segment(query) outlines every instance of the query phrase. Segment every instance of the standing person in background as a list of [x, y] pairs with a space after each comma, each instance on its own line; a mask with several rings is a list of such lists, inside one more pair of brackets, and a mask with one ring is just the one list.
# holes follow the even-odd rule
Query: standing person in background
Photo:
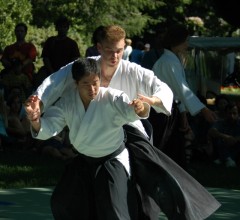
[[144, 52], [146, 52], [150, 51], [151, 45], [148, 43], [147, 42], [144, 46]]
[[131, 45], [132, 45], [132, 40], [128, 38], [126, 38], [125, 41], [125, 46], [123, 55], [122, 59], [127, 60], [131, 59], [130, 58], [130, 54], [131, 55], [133, 49]]
[[136, 46], [134, 47], [130, 56], [130, 61], [135, 63], [141, 65], [142, 60], [144, 53], [144, 43], [141, 41], [137, 41]]
[[236, 167], [238, 162], [239, 162], [240, 157], [240, 127], [239, 110], [236, 104], [237, 103], [233, 103], [229, 102], [225, 107], [225, 117], [221, 120], [219, 120], [212, 125], [208, 132], [209, 137], [212, 139], [213, 146], [217, 154], [218, 158], [214, 160], [215, 165], [216, 164], [220, 164], [224, 163], [226, 167]]
[[13, 69], [18, 65], [20, 69], [20, 71], [27, 75], [31, 83], [33, 79], [34, 68], [35, 70], [34, 62], [36, 58], [37, 54], [37, 51], [35, 45], [30, 42], [26, 42], [26, 37], [28, 29], [26, 24], [24, 23], [19, 23], [15, 26], [15, 30], [16, 42], [6, 47], [3, 52], [1, 61], [4, 68], [3, 72], [1, 73], [2, 75], [7, 74]]
[[16, 89], [15, 91], [12, 91], [8, 98], [7, 103], [9, 109], [8, 116], [8, 124], [7, 131], [8, 135], [12, 140], [12, 144], [16, 145], [14, 146], [22, 147], [23, 149], [27, 149], [31, 147], [32, 143], [32, 138], [30, 132], [30, 124], [27, 118], [25, 113], [25, 109], [23, 108], [23, 104], [20, 97], [20, 96]]
[[160, 57], [163, 53], [164, 50], [162, 40], [163, 40], [163, 36], [166, 30], [164, 29], [166, 28], [162, 28], [157, 31], [154, 39], [154, 43], [152, 45], [150, 50], [145, 52], [142, 59], [141, 66], [148, 69], [152, 70], [152, 68], [155, 63]]
[[86, 49], [85, 57], [97, 56], [100, 55], [100, 54], [97, 48], [97, 44], [99, 41], [99, 37], [101, 33], [99, 33], [103, 30], [104, 26], [100, 25], [102, 26], [97, 27], [93, 33], [92, 38], [92, 44], [94, 44]]
[[52, 36], [48, 38], [44, 44], [43, 48], [42, 53], [43, 62], [47, 72], [47, 76], [54, 72], [58, 70], [63, 66], [75, 60], [80, 57], [80, 54], [78, 46], [75, 40], [72, 39], [67, 36], [70, 25], [70, 23], [68, 19], [64, 16], [60, 16], [56, 21], [55, 23], [55, 27], [58, 33], [57, 36]]
[[[206, 107], [192, 91], [189, 86], [186, 80], [184, 68], [181, 62], [181, 55], [188, 49], [188, 42], [187, 42], [189, 34], [185, 26], [181, 25], [172, 25], [167, 31], [163, 39], [164, 52], [154, 65], [153, 70], [156, 75], [171, 88], [174, 94], [173, 114], [168, 118], [162, 115], [161, 122], [163, 123], [165, 117], [166, 128], [165, 129], [165, 136], [159, 138], [166, 142], [162, 144], [161, 149], [181, 166], [186, 167], [184, 143], [186, 141], [182, 138], [188, 133], [192, 133], [190, 125], [189, 125], [187, 116], [188, 112], [193, 116], [200, 114], [204, 117], [207, 122], [212, 123], [216, 120], [217, 117], [215, 113]], [[156, 133], [159, 129], [155, 128]]]
[[[133, 169], [133, 174], [141, 188], [141, 196], [143, 205], [139, 210], [144, 217], [138, 219], [157, 219], [161, 210], [171, 219], [175, 218], [200, 219], [205, 218], [215, 211], [219, 207], [219, 203], [198, 183], [186, 172], [179, 167], [169, 158], [151, 144], [151, 127], [142, 125], [148, 121], [137, 120], [124, 126], [127, 137], [126, 147], [129, 149], [130, 162], [134, 164]], [[110, 25], [105, 27], [97, 43], [98, 49], [101, 55], [97, 57], [91, 57], [98, 61], [101, 71], [100, 85], [104, 87], [110, 87], [124, 91], [128, 96], [132, 100], [138, 97], [143, 101], [149, 103], [156, 111], [169, 115], [171, 110], [173, 100], [173, 96], [172, 92], [168, 86], [157, 78], [151, 70], [143, 68], [139, 65], [122, 59], [125, 43], [126, 34], [124, 29], [117, 25]], [[70, 90], [74, 89], [74, 82], [71, 76], [73, 63], [72, 62], [44, 80], [35, 93], [36, 97], [35, 106], [33, 110], [37, 115], [40, 108], [43, 111], [48, 109], [56, 100]], [[63, 198], [55, 201], [65, 202]]]

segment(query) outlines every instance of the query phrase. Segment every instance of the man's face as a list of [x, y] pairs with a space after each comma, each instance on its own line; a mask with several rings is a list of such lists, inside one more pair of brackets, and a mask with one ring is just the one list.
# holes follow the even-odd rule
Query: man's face
[[83, 77], [77, 84], [78, 89], [80, 96], [84, 103], [88, 103], [95, 98], [98, 93], [100, 85], [100, 80], [98, 76], [96, 75], [91, 75], [89, 76]]
[[118, 64], [122, 58], [124, 50], [125, 42], [124, 38], [123, 40], [122, 38], [121, 40], [113, 42], [104, 41], [104, 42], [96, 44], [101, 55], [101, 59], [104, 64], [108, 66], [114, 67], [118, 65]]
[[63, 37], [67, 36], [68, 31], [69, 29], [69, 25], [67, 24], [58, 24], [60, 25], [56, 26], [56, 30], [58, 31], [58, 35], [61, 37]]
[[15, 29], [15, 33], [17, 40], [24, 40], [26, 35], [26, 31], [24, 27], [23, 26], [19, 26]]

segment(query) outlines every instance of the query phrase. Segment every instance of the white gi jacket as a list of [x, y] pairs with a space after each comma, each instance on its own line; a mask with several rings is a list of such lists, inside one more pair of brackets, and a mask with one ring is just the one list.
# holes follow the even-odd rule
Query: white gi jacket
[[152, 69], [158, 78], [167, 84], [172, 90], [174, 95], [174, 99], [180, 101], [181, 103], [179, 107], [180, 112], [187, 111], [193, 116], [199, 113], [201, 109], [203, 109], [205, 106], [192, 91], [189, 87], [189, 86], [186, 80], [184, 68], [183, 68], [182, 64], [179, 59], [174, 53], [167, 49], [164, 49], [164, 52], [158, 60], [157, 60]]
[[[163, 105], [160, 107], [152, 106], [157, 112], [161, 112], [167, 115], [171, 115], [171, 110], [173, 98], [173, 94], [171, 90], [166, 83], [162, 82], [154, 75], [153, 71], [143, 68], [139, 65], [130, 62], [125, 60], [121, 60], [110, 82], [109, 87], [110, 87], [124, 91], [128, 96], [130, 100], [137, 98], [138, 93], [148, 96], [155, 96], [161, 99]], [[40, 98], [44, 105], [45, 110], [56, 101], [59, 96], [60, 96], [68, 90], [73, 88], [74, 82], [72, 78], [72, 62], [51, 75], [43, 81], [44, 82], [40, 85], [35, 93]], [[137, 128], [141, 131], [146, 135], [145, 130], [140, 120], [137, 120], [130, 124]], [[101, 55], [96, 57], [91, 57], [100, 61]]]
[[[157, 193], [161, 189], [164, 191], [158, 181], [165, 180], [166, 176], [173, 178], [174, 186], [166, 181], [166, 185], [169, 189], [166, 198], [175, 198], [175, 191], [182, 194], [185, 200], [180, 200], [179, 204], [186, 206], [185, 217], [188, 220], [201, 220], [207, 217], [217, 209], [220, 205], [209, 193], [186, 172], [173, 161], [156, 148], [151, 145], [147, 138], [142, 135], [143, 127], [141, 121], [131, 116], [128, 120], [135, 120], [127, 133], [128, 141], [126, 145], [130, 153], [130, 157], [133, 164], [133, 174], [137, 179], [137, 184], [139, 184], [144, 193], [151, 197]], [[69, 124], [73, 119], [70, 131], [74, 132], [70, 136], [71, 141], [79, 151], [83, 152], [87, 155], [95, 157], [109, 153], [109, 146], [108, 140], [112, 141], [111, 146], [118, 146], [119, 137], [123, 137], [122, 130], [113, 138], [107, 140], [105, 136], [97, 135], [103, 130], [107, 129], [108, 135], [111, 131], [111, 123], [121, 122], [122, 113], [127, 110], [117, 110], [120, 114], [116, 117], [113, 113], [113, 100], [108, 100], [109, 104], [105, 106], [98, 105], [100, 109], [94, 110], [96, 98], [89, 107], [89, 115], [86, 111], [82, 123], [77, 123], [75, 118], [70, 114], [66, 116]], [[173, 99], [173, 94], [169, 87], [155, 76], [152, 71], [145, 69], [138, 65], [122, 59], [110, 83], [109, 87], [122, 90], [128, 95], [130, 100], [136, 98], [138, 93], [148, 96], [154, 95], [162, 100], [163, 106], [159, 108], [154, 107], [157, 112], [161, 112], [167, 115], [170, 115]], [[67, 100], [72, 98], [69, 94], [65, 96], [65, 93], [73, 91], [74, 83], [71, 72], [72, 62], [44, 80], [35, 93], [42, 101], [46, 109], [54, 103], [59, 96], [64, 96]], [[146, 203], [148, 209], [146, 212], [149, 216], [153, 213], [158, 215], [159, 210]], [[87, 144], [98, 144], [97, 139], [101, 144], [101, 148], [94, 146], [94, 152], [87, 148]], [[109, 118], [103, 118], [102, 110], [111, 108]], [[38, 135], [46, 138], [50, 131], [46, 131], [42, 128]], [[50, 117], [55, 117], [57, 111], [51, 111]], [[42, 120], [42, 126], [51, 128], [52, 124], [46, 125]], [[68, 113], [72, 111], [67, 105], [62, 109], [66, 108]], [[77, 145], [81, 141], [77, 139], [80, 137], [84, 144]], [[76, 110], [76, 114], [80, 117], [80, 111]], [[64, 123], [60, 121], [53, 120], [54, 123]], [[44, 118], [50, 113], [45, 112]], [[51, 130], [52, 134], [59, 131]], [[101, 93], [108, 90], [101, 89]], [[59, 108], [60, 113], [63, 110]], [[130, 131], [132, 129], [137, 131]]]
[[[122, 126], [130, 121], [134, 121], [138, 119], [146, 119], [150, 113], [145, 117], [141, 118], [136, 114], [133, 107], [129, 105], [130, 100], [126, 94], [116, 89], [100, 87], [98, 95], [90, 103], [86, 112], [83, 104], [76, 86], [73, 86], [73, 88], [64, 94], [53, 106], [49, 107], [41, 118], [41, 128], [36, 138], [45, 140], [61, 132], [66, 125], [69, 127], [69, 138], [72, 144], [79, 153], [92, 157], [102, 157], [110, 154], [117, 150], [123, 142], [125, 137]], [[147, 105], [150, 111], [150, 106], [146, 103], [144, 104]]]

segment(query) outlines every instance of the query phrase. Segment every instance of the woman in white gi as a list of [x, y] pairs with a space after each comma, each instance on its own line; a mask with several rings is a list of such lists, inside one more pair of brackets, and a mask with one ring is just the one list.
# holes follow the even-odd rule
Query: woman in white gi
[[[150, 106], [139, 99], [135, 99], [131, 102], [125, 93], [116, 89], [100, 87], [100, 70], [95, 59], [86, 58], [75, 61], [72, 67], [72, 76], [76, 83], [75, 88], [67, 92], [52, 106], [40, 118], [40, 112], [37, 113], [37, 120], [33, 120], [35, 113], [31, 110], [34, 105], [34, 98], [26, 107], [28, 117], [31, 123], [32, 133], [35, 138], [41, 139], [45, 140], [61, 132], [65, 126], [69, 126], [69, 137], [71, 142], [79, 154], [73, 160], [68, 166], [62, 179], [57, 186], [53, 194], [53, 198], [60, 201], [52, 204], [52, 210], [55, 219], [74, 220], [78, 219], [87, 220], [122, 220], [139, 219], [135, 214], [137, 211], [137, 201], [135, 197], [136, 190], [131, 182], [131, 172], [129, 164], [128, 151], [125, 147], [124, 142], [125, 138], [122, 126], [127, 122], [148, 117]], [[65, 203], [68, 202], [68, 206], [62, 205], [63, 198]], [[58, 190], [62, 191], [59, 199], [59, 194]]]
[[[146, 131], [140, 119], [123, 126], [127, 134], [127, 140], [126, 145], [130, 154], [130, 161], [134, 168], [132, 174], [141, 188], [140, 192], [142, 200], [143, 206], [139, 211], [143, 211], [142, 215], [148, 219], [157, 220], [161, 209], [167, 215], [169, 219], [181, 219], [191, 219], [201, 220], [214, 212], [219, 207], [219, 203], [197, 182], [163, 153], [152, 146], [149, 140], [151, 136], [151, 129]], [[100, 65], [101, 69], [101, 86], [110, 87], [124, 91], [128, 96], [131, 101], [137, 97], [143, 101], [148, 103], [158, 112], [168, 115], [170, 116], [173, 99], [173, 94], [170, 88], [156, 77], [152, 71], [141, 67], [141, 66], [122, 59], [125, 43], [126, 33], [122, 28], [116, 25], [111, 25], [105, 27], [101, 33], [97, 46], [101, 56], [94, 57]], [[48, 109], [56, 100], [74, 87], [74, 81], [72, 78], [72, 62], [44, 80], [35, 93], [37, 99], [34, 112], [39, 108], [39, 102], [43, 104], [44, 110]], [[68, 204], [63, 199], [57, 199], [56, 203], [60, 202]], [[102, 128], [106, 129], [102, 120]]]
[[188, 122], [187, 114], [188, 112], [193, 116], [201, 113], [206, 120], [206, 121], [212, 123], [217, 119], [216, 114], [205, 106], [194, 93], [189, 86], [186, 80], [184, 68], [181, 61], [181, 56], [187, 50], [188, 46], [188, 41], [189, 33], [184, 25], [172, 25], [168, 30], [163, 38], [164, 52], [154, 65], [152, 69], [158, 78], [164, 82], [170, 87], [173, 92], [174, 96], [174, 100], [178, 103], [173, 114], [167, 118], [168, 122], [170, 123], [166, 123], [172, 127], [166, 127], [166, 133], [170, 133], [167, 131], [173, 131], [169, 136], [169, 141], [165, 140], [166, 141], [165, 146], [161, 147], [162, 151], [172, 158], [180, 165], [184, 167], [186, 166], [185, 156], [184, 149], [184, 141], [183, 137], [191, 132], [191, 128]]

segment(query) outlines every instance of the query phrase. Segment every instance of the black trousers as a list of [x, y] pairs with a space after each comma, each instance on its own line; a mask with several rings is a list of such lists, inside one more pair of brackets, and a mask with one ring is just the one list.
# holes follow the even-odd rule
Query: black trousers
[[[125, 125], [124, 128], [127, 138], [126, 146], [129, 150], [130, 159], [130, 163], [132, 170], [133, 178], [135, 179], [138, 190], [141, 200], [141, 204], [142, 208], [140, 212], [141, 219], [158, 220], [160, 212], [161, 211], [167, 216], [169, 220], [186, 220], [185, 213], [185, 202], [184, 197], [180, 188], [176, 180], [159, 164], [152, 161], [157, 154], [157, 150], [145, 136], [141, 132], [129, 125]], [[151, 124], [144, 120], [144, 126], [149, 136], [151, 136], [152, 129]], [[167, 161], [171, 163], [171, 160]]]
[[176, 103], [173, 103], [170, 117], [162, 113], [157, 113], [152, 107], [151, 109], [149, 118], [149, 122], [150, 122], [153, 128], [153, 145], [163, 152], [172, 159], [179, 165], [183, 168], [185, 169], [186, 167], [186, 161], [184, 143], [184, 134], [179, 130], [180, 126], [180, 113], [179, 111]]
[[110, 159], [97, 160], [86, 157], [82, 155], [79, 155], [68, 164], [64, 173], [61, 179], [55, 188], [51, 198], [51, 207], [53, 215], [56, 220], [126, 220], [138, 220], [138, 213], [136, 187], [132, 180], [130, 178], [124, 167], [117, 159], [113, 158], [114, 154]]

